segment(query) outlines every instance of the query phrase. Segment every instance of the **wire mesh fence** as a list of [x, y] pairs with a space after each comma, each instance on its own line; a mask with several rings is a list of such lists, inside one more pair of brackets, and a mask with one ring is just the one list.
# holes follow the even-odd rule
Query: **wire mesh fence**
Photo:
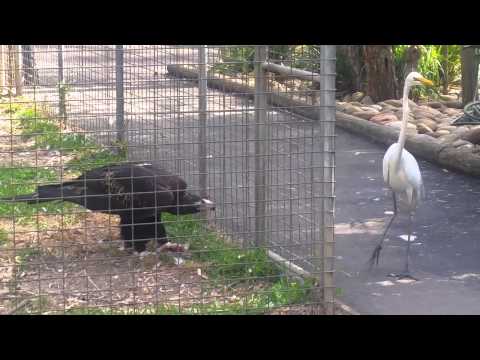
[[335, 46], [258, 46], [2, 45], [0, 49], [0, 313], [146, 314], [249, 313], [308, 313], [331, 314], [335, 312], [333, 273], [335, 69]]

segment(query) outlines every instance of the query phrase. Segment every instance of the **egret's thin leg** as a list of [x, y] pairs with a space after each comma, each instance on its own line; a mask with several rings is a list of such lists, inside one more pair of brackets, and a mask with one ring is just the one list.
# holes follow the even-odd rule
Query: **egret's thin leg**
[[409, 272], [409, 265], [410, 247], [411, 238], [412, 228], [412, 216], [410, 213], [409, 218], [409, 229], [407, 247], [406, 257], [405, 270], [405, 274], [408, 274]]
[[412, 219], [413, 215], [411, 213], [409, 216], [409, 221], [408, 238], [406, 256], [405, 269], [403, 273], [398, 276], [398, 278], [402, 279], [406, 279], [419, 280], [410, 275], [409, 268], [410, 245], [410, 241], [412, 232], [412, 224], [413, 220]]
[[397, 214], [397, 205], [395, 192], [392, 191], [393, 199], [394, 213], [387, 226], [378, 245], [375, 248], [369, 261], [370, 268], [372, 268], [374, 264], [378, 266], [380, 253], [382, 249], [383, 242]]

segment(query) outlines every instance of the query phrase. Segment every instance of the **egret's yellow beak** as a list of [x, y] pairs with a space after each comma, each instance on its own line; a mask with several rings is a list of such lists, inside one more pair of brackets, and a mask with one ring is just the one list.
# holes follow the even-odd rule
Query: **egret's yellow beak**
[[421, 82], [425, 85], [429, 86], [433, 86], [434, 84], [431, 80], [421, 77], [417, 78], [417, 80]]

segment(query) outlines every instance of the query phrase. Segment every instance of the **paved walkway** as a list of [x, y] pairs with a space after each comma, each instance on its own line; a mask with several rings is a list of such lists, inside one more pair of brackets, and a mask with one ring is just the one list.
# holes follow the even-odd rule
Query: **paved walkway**
[[415, 218], [414, 231], [417, 238], [411, 249], [411, 270], [420, 281], [411, 283], [400, 283], [386, 275], [403, 270], [406, 242], [400, 237], [406, 234], [407, 216], [402, 216], [392, 226], [389, 237], [383, 249], [379, 267], [370, 273], [365, 264], [384, 230], [385, 219], [391, 217], [383, 212], [393, 210], [391, 194], [384, 185], [381, 173], [381, 163], [386, 147], [374, 144], [365, 139], [337, 129], [336, 216], [336, 284], [339, 289], [341, 300], [363, 314], [480, 314], [480, 183], [478, 179], [451, 172], [424, 161], [419, 161], [425, 184], [427, 199], [420, 207]]

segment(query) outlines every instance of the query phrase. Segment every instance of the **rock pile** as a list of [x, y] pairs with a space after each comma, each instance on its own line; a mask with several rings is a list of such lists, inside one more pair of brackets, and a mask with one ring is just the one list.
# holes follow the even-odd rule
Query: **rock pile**
[[[452, 122], [464, 113], [461, 109], [453, 108], [447, 106], [441, 102], [427, 102], [418, 104], [409, 99], [409, 108], [407, 134], [413, 135], [420, 134], [424, 134], [436, 138], [438, 142], [458, 148], [471, 148], [473, 153], [480, 152], [480, 125], [475, 125], [453, 126]], [[400, 128], [403, 112], [402, 103], [402, 99], [393, 99], [387, 100], [374, 104], [371, 98], [360, 92], [348, 95], [342, 100], [337, 102], [337, 110], [356, 117], [367, 120], [376, 124]]]

